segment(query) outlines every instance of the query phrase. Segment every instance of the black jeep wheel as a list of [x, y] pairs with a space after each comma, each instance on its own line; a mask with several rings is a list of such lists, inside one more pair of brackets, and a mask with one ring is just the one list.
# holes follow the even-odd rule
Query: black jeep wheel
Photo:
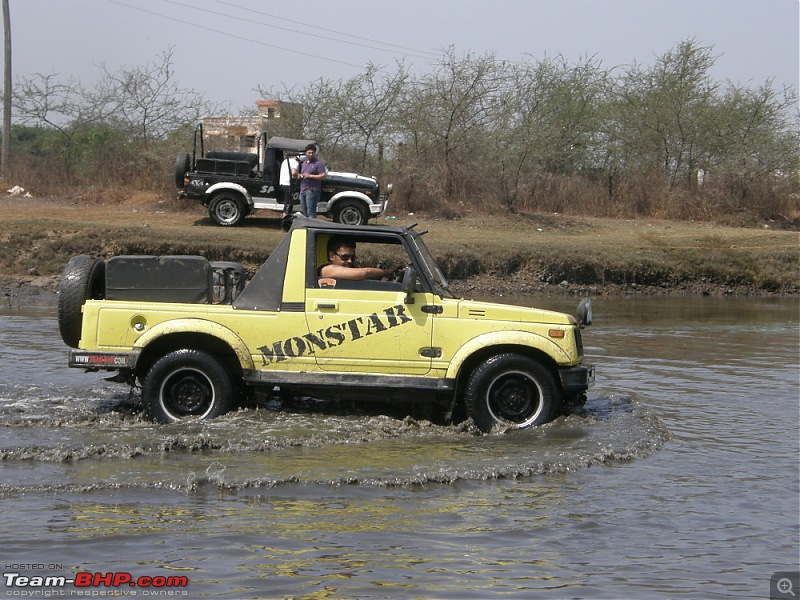
[[175, 169], [175, 184], [178, 189], [184, 189], [184, 177], [191, 167], [191, 161], [188, 153], [180, 153], [177, 157]]
[[333, 220], [338, 223], [355, 226], [367, 224], [369, 214], [361, 201], [346, 199], [337, 203], [334, 208], [333, 215]]
[[467, 412], [481, 431], [488, 432], [496, 425], [522, 428], [542, 424], [550, 421], [559, 414], [561, 402], [561, 394], [552, 373], [541, 364], [530, 358], [517, 354], [509, 353], [495, 356], [480, 364], [469, 377], [465, 394]]
[[105, 295], [105, 262], [97, 257], [85, 255], [79, 255], [71, 258], [68, 262], [62, 274], [58, 299], [58, 316], [59, 328], [62, 339], [69, 347], [77, 348], [81, 338], [82, 320], [82, 308], [85, 301], [89, 299], [103, 299]]
[[229, 192], [222, 192], [214, 196], [209, 203], [209, 214], [213, 221], [221, 226], [235, 226], [249, 213], [248, 208], [244, 200], [240, 195]]
[[182, 349], [167, 354], [154, 363], [145, 377], [142, 393], [143, 407], [152, 420], [163, 423], [172, 423], [188, 417], [207, 419], [218, 417], [228, 411], [234, 403], [235, 391], [229, 373], [221, 363], [210, 354], [196, 350]]

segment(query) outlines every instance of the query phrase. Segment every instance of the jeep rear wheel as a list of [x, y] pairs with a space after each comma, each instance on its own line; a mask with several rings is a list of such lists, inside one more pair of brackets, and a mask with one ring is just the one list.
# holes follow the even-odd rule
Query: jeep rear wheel
[[467, 412], [481, 431], [488, 432], [496, 425], [522, 428], [547, 423], [557, 416], [561, 406], [561, 394], [552, 373], [540, 363], [528, 357], [517, 354], [509, 353], [495, 356], [480, 364], [469, 377], [465, 394]]
[[338, 202], [335, 206], [333, 212], [333, 219], [335, 222], [353, 226], [363, 225], [367, 224], [369, 214], [361, 201], [346, 199]]
[[221, 363], [210, 354], [196, 350], [182, 349], [167, 354], [158, 360], [150, 369], [146, 376], [143, 387], [142, 398], [145, 410], [151, 419], [163, 423], [171, 423], [190, 417], [205, 419], [215, 418], [227, 412], [232, 407], [234, 396], [234, 388], [229, 373]]
[[213, 221], [221, 226], [236, 226], [248, 213], [247, 207], [244, 200], [240, 195], [232, 193], [225, 192], [217, 194], [213, 197], [209, 204], [209, 214]]
[[85, 255], [79, 255], [71, 258], [68, 262], [62, 274], [58, 299], [58, 316], [59, 328], [62, 339], [69, 347], [77, 348], [80, 342], [83, 316], [82, 311], [83, 304], [89, 299], [103, 299], [105, 295], [105, 262], [97, 257]]

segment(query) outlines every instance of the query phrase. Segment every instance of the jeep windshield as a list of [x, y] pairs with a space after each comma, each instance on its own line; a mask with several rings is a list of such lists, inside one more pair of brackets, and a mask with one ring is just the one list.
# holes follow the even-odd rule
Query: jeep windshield
[[443, 297], [452, 298], [456, 297], [449, 288], [449, 284], [427, 247], [420, 237], [422, 234], [412, 230], [409, 239], [410, 243], [416, 248], [426, 276], [434, 285], [434, 292]]

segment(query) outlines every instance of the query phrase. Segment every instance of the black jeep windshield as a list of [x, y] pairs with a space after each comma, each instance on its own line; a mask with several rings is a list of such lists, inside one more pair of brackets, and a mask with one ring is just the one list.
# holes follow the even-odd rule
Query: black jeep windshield
[[411, 244], [415, 246], [422, 263], [422, 267], [425, 271], [425, 276], [434, 284], [434, 292], [443, 297], [454, 298], [454, 295], [449, 288], [449, 284], [440, 269], [430, 252], [418, 233], [413, 231], [409, 239]]

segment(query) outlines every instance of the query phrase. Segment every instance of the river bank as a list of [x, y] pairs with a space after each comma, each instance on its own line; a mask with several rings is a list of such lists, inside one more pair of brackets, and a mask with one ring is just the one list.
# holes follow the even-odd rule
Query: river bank
[[[709, 296], [790, 297], [800, 295], [800, 285], [787, 286], [775, 291], [766, 290], [750, 285], [722, 285], [707, 281], [686, 281], [676, 284], [665, 282], [661, 285], [619, 284], [590, 285], [571, 283], [565, 280], [556, 285], [536, 280], [530, 273], [517, 272], [506, 276], [488, 273], [451, 281], [451, 290], [459, 297], [493, 298], [500, 302], [504, 297], [529, 296], [553, 297], [558, 296], [592, 297], [599, 296], [645, 296], [668, 295], [689, 296], [694, 295]], [[55, 306], [58, 301], [58, 293], [61, 275], [35, 275], [0, 276], [0, 304], [9, 307], [42, 306]]]
[[[793, 296], [800, 294], [800, 233], [765, 223], [753, 228], [727, 227], [706, 223], [597, 219], [552, 214], [468, 215], [456, 220], [428, 219], [424, 214], [403, 215], [390, 213], [373, 222], [383, 225], [412, 226], [430, 231], [424, 238], [453, 285], [453, 291], [460, 296], [500, 297], [514, 295], [566, 296], [665, 295]], [[0, 238], [0, 297], [7, 306], [56, 303], [61, 271], [71, 255], [93, 254], [107, 258], [118, 254], [200, 254], [212, 260], [238, 260], [253, 273], [284, 236], [278, 216], [263, 211], [245, 220], [241, 227], [225, 228], [214, 226], [200, 205], [145, 197], [118, 202], [81, 197], [65, 199], [0, 198], [4, 226]]]

